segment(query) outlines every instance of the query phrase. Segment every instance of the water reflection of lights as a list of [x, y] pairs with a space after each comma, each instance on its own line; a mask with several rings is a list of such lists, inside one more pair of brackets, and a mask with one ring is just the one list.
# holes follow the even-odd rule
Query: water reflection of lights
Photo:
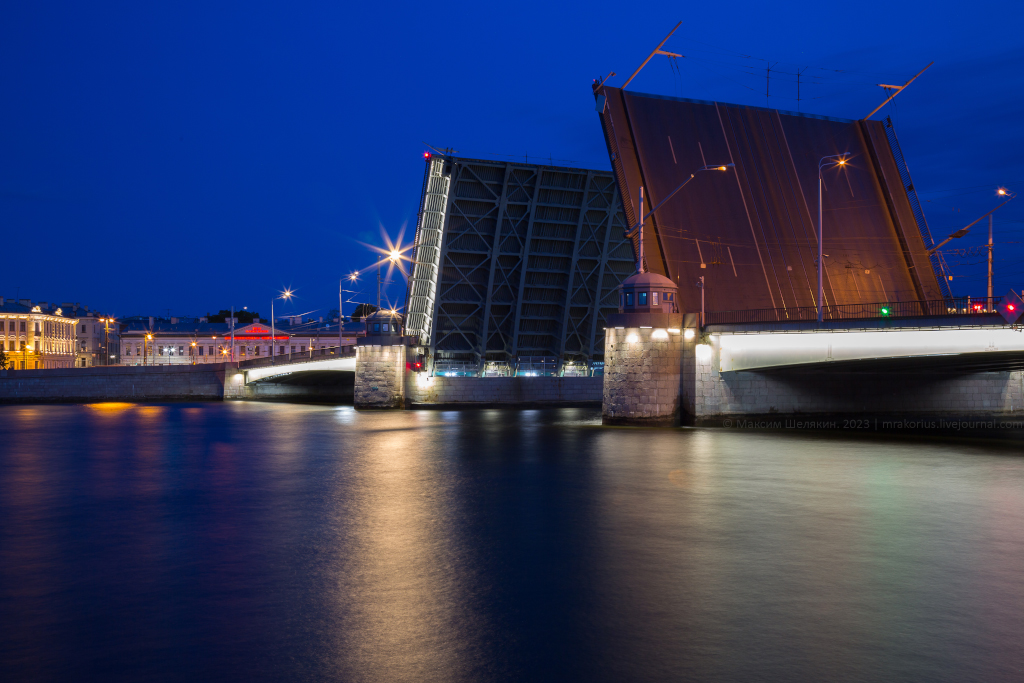
[[352, 424], [357, 417], [356, 412], [353, 406], [339, 406], [334, 409], [336, 419], [343, 424]]
[[[474, 616], [466, 613], [471, 602], [468, 587], [453, 566], [466, 561], [464, 542], [457, 523], [456, 494], [441, 462], [424, 454], [422, 430], [416, 429], [375, 429], [381, 422], [394, 426], [393, 416], [374, 417], [372, 427], [359, 434], [361, 455], [352, 474], [358, 482], [354, 497], [346, 500], [345, 509], [354, 542], [347, 556], [344, 571], [356, 584], [340, 587], [338, 594], [353, 622], [342, 631], [346, 646], [357, 653], [354, 661], [379, 661], [379, 653], [388, 652], [388, 670], [374, 672], [376, 680], [425, 680], [442, 671], [452, 679], [461, 679], [466, 664], [463, 651], [473, 636], [449, 632], [452, 624], [478, 622]], [[437, 413], [410, 414], [407, 427], [437, 420]], [[447, 411], [439, 416], [446, 422], [463, 415]], [[353, 677], [364, 678], [367, 671], [360, 671]], [[361, 425], [369, 420], [361, 415]]]
[[125, 402], [104, 402], [100, 403], [95, 403], [85, 404], [85, 407], [95, 411], [106, 412], [121, 412], [135, 408], [136, 404]]

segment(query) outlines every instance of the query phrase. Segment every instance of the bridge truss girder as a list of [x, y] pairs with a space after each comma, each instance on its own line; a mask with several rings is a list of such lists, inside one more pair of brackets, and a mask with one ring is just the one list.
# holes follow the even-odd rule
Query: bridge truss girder
[[[632, 246], [622, 236], [626, 225], [611, 172], [445, 157], [441, 167], [448, 175], [448, 195], [433, 298], [426, 297], [416, 276], [410, 282], [409, 311], [429, 301], [433, 304], [433, 317], [427, 335], [432, 354], [480, 364], [488, 360], [512, 361], [518, 356], [548, 356], [590, 359], [603, 354], [604, 316], [617, 310], [617, 287], [633, 270]], [[423, 224], [430, 202], [438, 203], [425, 189], [419, 224]], [[431, 235], [417, 228], [417, 238]]]

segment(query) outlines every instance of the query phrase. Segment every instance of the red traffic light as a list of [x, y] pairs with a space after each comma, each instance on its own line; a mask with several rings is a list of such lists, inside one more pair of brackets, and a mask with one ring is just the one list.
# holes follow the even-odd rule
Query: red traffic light
[[997, 306], [997, 310], [1009, 324], [1015, 324], [1024, 311], [1024, 303], [1014, 290], [1010, 290], [1007, 294], [1002, 297], [1001, 303]]

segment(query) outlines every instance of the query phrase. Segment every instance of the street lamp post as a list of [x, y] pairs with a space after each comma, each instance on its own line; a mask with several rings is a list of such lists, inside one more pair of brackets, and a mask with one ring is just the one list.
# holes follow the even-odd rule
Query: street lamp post
[[[343, 292], [355, 293], [354, 291], [341, 289], [341, 281], [339, 284], [339, 335], [338, 354], [340, 354], [341, 350], [343, 335], [344, 316], [343, 313]], [[359, 274], [358, 272], [353, 272], [348, 277], [349, 281], [353, 283], [357, 282]]]
[[819, 191], [818, 258], [817, 259], [818, 280], [817, 301], [817, 320], [820, 325], [823, 321], [823, 219], [822, 189], [823, 185], [822, 174], [823, 169], [829, 160], [836, 160], [833, 165], [844, 166], [847, 162], [847, 155], [830, 155], [820, 159], [818, 167]]
[[279, 296], [272, 298], [271, 305], [271, 328], [272, 326], [270, 353], [271, 360], [271, 364], [275, 365], [274, 354], [274, 350], [276, 342], [276, 334], [274, 308], [274, 302], [278, 299], [282, 299], [289, 300], [293, 294], [292, 290], [286, 289]]
[[104, 358], [105, 360], [104, 365], [109, 365], [109, 360], [110, 356], [109, 351], [109, 324], [116, 321], [112, 318], [107, 317], [105, 318], [100, 318], [99, 321], [104, 323], [105, 329]]
[[639, 221], [625, 233], [625, 239], [632, 239], [633, 235], [638, 235], [639, 248], [637, 252], [638, 259], [637, 268], [638, 273], [644, 272], [643, 257], [643, 225], [645, 220], [653, 216], [655, 212], [684, 187], [695, 177], [696, 172], [707, 171], [725, 171], [734, 166], [733, 162], [725, 165], [709, 166], [704, 166], [691, 173], [685, 181], [672, 191], [646, 214], [643, 213], [644, 189], [640, 187]]

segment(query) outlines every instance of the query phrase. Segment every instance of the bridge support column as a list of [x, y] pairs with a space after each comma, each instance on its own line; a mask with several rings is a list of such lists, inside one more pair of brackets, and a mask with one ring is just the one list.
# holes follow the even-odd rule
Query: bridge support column
[[405, 376], [407, 372], [407, 347], [404, 343], [381, 345], [358, 345], [356, 349], [356, 363], [354, 393], [354, 404], [357, 409], [403, 409], [405, 405]]
[[683, 347], [683, 337], [679, 328], [638, 327], [611, 328], [606, 331], [605, 358], [602, 416], [603, 424], [649, 426], [674, 426], [680, 422], [680, 389]]
[[367, 335], [357, 340], [354, 391], [354, 404], [357, 409], [404, 409], [406, 402], [406, 387], [407, 375], [411, 372], [409, 364], [409, 347], [419, 339], [401, 335], [402, 322], [400, 315], [393, 311], [380, 310], [365, 318]]
[[620, 286], [619, 312], [609, 316], [606, 330], [602, 420], [604, 424], [670, 426], [680, 422], [681, 385], [685, 335], [683, 329], [684, 316], [677, 309], [678, 288], [674, 282], [660, 275], [642, 272], [642, 265], [638, 260], [638, 272], [625, 280]]
[[235, 362], [228, 362], [223, 364], [223, 378], [224, 386], [223, 397], [226, 399], [233, 399], [244, 398], [247, 396], [245, 384], [245, 379], [243, 371], [239, 369], [239, 364], [236, 360]]

